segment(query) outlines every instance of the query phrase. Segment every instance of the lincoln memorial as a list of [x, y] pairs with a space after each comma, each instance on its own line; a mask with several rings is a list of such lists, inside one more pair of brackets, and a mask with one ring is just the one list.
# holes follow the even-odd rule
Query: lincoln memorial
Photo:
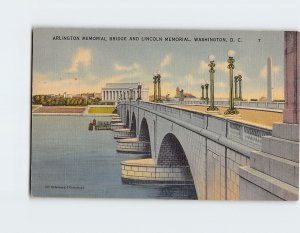
[[[103, 88], [102, 89], [102, 100], [105, 101], [116, 101], [120, 99], [126, 99], [128, 100], [130, 96], [130, 91], [132, 88], [132, 99], [135, 100], [138, 98], [138, 87], [139, 83], [107, 83], [105, 87]], [[141, 89], [141, 100], [148, 101], [149, 101], [149, 97], [148, 92], [149, 94], [149, 89], [142, 86]]]

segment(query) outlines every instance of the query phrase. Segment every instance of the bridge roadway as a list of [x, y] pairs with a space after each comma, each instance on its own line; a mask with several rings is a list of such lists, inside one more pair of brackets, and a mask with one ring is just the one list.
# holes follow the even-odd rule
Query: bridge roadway
[[[269, 179], [269, 176], [265, 177], [259, 173], [251, 174], [252, 170], [247, 170], [254, 158], [253, 151], [260, 151], [262, 147], [262, 138], [272, 137], [272, 130], [267, 126], [255, 125], [250, 122], [225, 118], [221, 116], [210, 115], [204, 112], [187, 109], [169, 105], [139, 101], [123, 101], [117, 105], [117, 111], [126, 127], [130, 129], [130, 135], [138, 138], [140, 142], [147, 145], [147, 151], [158, 167], [189, 167], [189, 171], [185, 171], [187, 177], [192, 177], [198, 199], [231, 200], [244, 199], [247, 195], [247, 199], [261, 199], [280, 200], [295, 199], [298, 191], [297, 187], [283, 182], [279, 184], [277, 179], [270, 185], [266, 188], [258, 185], [251, 184], [247, 181], [248, 173], [253, 175], [252, 180]], [[299, 166], [297, 162], [288, 163], [294, 170], [293, 176], [296, 183]], [[165, 179], [170, 181], [170, 176], [175, 174], [171, 174]], [[243, 176], [240, 176], [241, 169], [243, 169]], [[272, 186], [272, 190], [267, 188]]]
[[[234, 119], [234, 121], [247, 123], [250, 124], [255, 125], [260, 127], [269, 128], [271, 129], [274, 122], [278, 122], [282, 123], [283, 119], [283, 115], [282, 110], [277, 110], [258, 108], [256, 109], [242, 108], [237, 109], [239, 110], [241, 117], [236, 119]], [[174, 107], [183, 109], [192, 110], [204, 113], [207, 109], [208, 105], [173, 105]], [[227, 107], [224, 107], [218, 106], [219, 110], [220, 116], [226, 111]]]

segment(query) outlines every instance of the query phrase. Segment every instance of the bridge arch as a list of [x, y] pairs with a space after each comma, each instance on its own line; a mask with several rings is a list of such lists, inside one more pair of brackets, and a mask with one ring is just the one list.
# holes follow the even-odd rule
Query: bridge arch
[[139, 137], [139, 140], [142, 141], [146, 142], [150, 142], [150, 136], [148, 124], [146, 118], [143, 118], [141, 122]]
[[188, 158], [181, 144], [177, 138], [173, 133], [167, 133], [164, 137], [161, 144], [157, 160], [157, 166], [168, 167], [172, 168], [172, 173], [168, 175], [185, 182], [186, 183], [191, 185], [189, 191], [196, 194], [196, 188], [193, 176], [189, 165]]
[[157, 163], [158, 165], [173, 166], [189, 166], [188, 160], [183, 148], [181, 144], [175, 135], [171, 133], [167, 133], [169, 134], [166, 134], [162, 141], [159, 151]]

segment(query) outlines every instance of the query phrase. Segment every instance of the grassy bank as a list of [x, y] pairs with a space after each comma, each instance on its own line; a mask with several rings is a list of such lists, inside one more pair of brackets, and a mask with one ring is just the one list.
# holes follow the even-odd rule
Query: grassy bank
[[91, 107], [90, 109], [89, 107], [88, 113], [91, 114], [110, 114], [114, 113], [116, 109], [114, 108], [116, 107]]
[[36, 108], [40, 106], [35, 105], [32, 105], [32, 111], [36, 109]]

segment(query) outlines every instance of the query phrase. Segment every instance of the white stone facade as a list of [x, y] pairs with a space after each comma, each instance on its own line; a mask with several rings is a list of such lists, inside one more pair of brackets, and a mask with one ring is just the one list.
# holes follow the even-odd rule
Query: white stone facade
[[[138, 83], [107, 83], [105, 87], [103, 88], [102, 89], [102, 100], [105, 101], [117, 101], [122, 97], [123, 100], [124, 98], [128, 100], [130, 96], [130, 91], [131, 87], [133, 91], [133, 95], [132, 97], [135, 101], [138, 97]], [[141, 99], [145, 101], [149, 101], [149, 89], [142, 86], [141, 95]]]

